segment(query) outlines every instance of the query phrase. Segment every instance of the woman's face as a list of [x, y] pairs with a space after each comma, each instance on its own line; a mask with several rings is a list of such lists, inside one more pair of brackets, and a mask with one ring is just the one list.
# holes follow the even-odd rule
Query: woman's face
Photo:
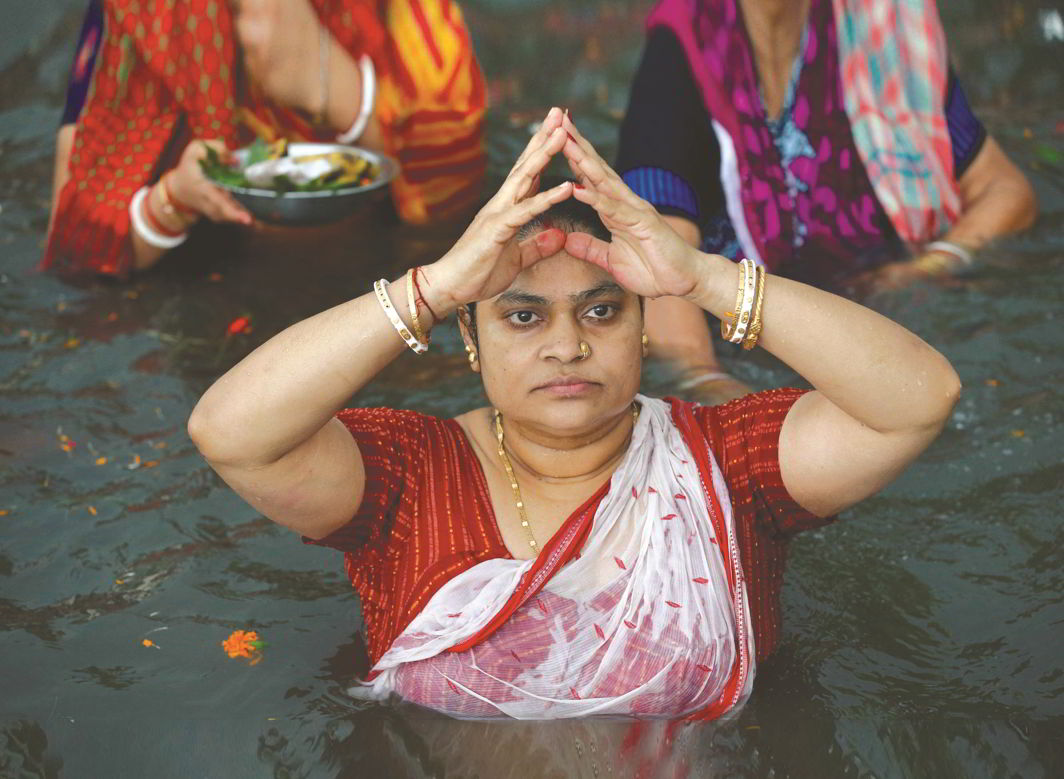
[[[478, 354], [485, 390], [490, 402], [507, 418], [558, 435], [579, 435], [582, 430], [593, 430], [605, 420], [626, 410], [639, 388], [642, 358], [642, 314], [638, 297], [620, 287], [605, 271], [562, 251], [522, 272], [506, 292], [476, 306]], [[590, 348], [590, 356], [583, 358], [580, 345], [583, 340]]]

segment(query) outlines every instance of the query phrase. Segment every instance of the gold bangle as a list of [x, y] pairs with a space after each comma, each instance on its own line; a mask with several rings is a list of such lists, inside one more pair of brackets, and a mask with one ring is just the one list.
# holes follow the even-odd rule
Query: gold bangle
[[949, 275], [957, 265], [965, 267], [955, 256], [942, 252], [928, 252], [921, 255], [911, 261], [914, 267], [933, 276]]
[[761, 312], [764, 294], [766, 274], [763, 267], [759, 266], [756, 269], [757, 285], [755, 294], [756, 296], [753, 315], [750, 327], [742, 345], [744, 350], [752, 350], [756, 346], [762, 330]]
[[414, 287], [412, 279], [413, 268], [406, 275], [406, 288], [409, 312], [411, 317], [414, 334], [418, 341], [427, 345], [428, 341], [426, 338], [421, 326], [418, 310], [414, 294]]
[[726, 340], [730, 338], [734, 329], [737, 324], [737, 319], [742, 305], [743, 295], [746, 279], [746, 266], [740, 263], [739, 266], [739, 279], [738, 288], [735, 306], [733, 312], [725, 312], [724, 316], [731, 318], [731, 321], [726, 321], [723, 317], [720, 321], [721, 336]]
[[186, 230], [197, 220], [193, 219], [186, 219], [185, 214], [199, 216], [185, 207], [180, 206], [175, 202], [170, 193], [167, 178], [172, 171], [167, 171], [151, 189], [157, 191], [162, 213], [180, 224], [182, 229]]

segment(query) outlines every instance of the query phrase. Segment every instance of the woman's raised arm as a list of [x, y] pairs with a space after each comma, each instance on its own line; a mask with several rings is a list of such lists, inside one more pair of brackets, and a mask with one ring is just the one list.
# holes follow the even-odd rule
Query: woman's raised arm
[[[956, 372], [942, 355], [902, 326], [854, 302], [800, 283], [773, 276], [765, 283], [760, 344], [794, 369], [817, 389], [800, 399], [789, 412], [780, 437], [780, 467], [787, 490], [806, 509], [824, 517], [856, 503], [889, 483], [932, 442], [948, 417], [961, 389]], [[570, 234], [565, 249], [608, 270], [629, 290], [645, 296], [675, 295], [688, 298], [720, 319], [729, 314], [735, 303], [739, 281], [739, 267], [725, 258], [694, 251], [668, 227], [653, 208], [631, 192], [566, 118], [563, 124], [572, 137], [563, 150], [584, 185], [573, 196], [597, 209], [613, 236], [609, 244], [587, 235]]]
[[[209, 463], [238, 494], [269, 518], [309, 536], [321, 538], [350, 520], [361, 502], [366, 476], [356, 443], [334, 414], [358, 391], [406, 348], [372, 292], [299, 322], [270, 339], [221, 377], [202, 397], [188, 421], [189, 435]], [[539, 174], [566, 141], [559, 110], [553, 108], [538, 133], [534, 136], [503, 185], [445, 257], [425, 268], [423, 290], [430, 308], [444, 318], [460, 304], [493, 296], [507, 287], [523, 268], [558, 251], [565, 241], [560, 231], [550, 229], [515, 246], [511, 240], [520, 226], [573, 193], [570, 183], [536, 194]], [[395, 309], [410, 329], [405, 277], [387, 286]], [[421, 321], [433, 325], [432, 315], [422, 308]]]

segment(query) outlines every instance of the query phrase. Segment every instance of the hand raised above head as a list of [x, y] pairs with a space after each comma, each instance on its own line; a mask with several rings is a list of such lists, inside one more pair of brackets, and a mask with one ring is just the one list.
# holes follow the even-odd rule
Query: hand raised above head
[[566, 182], [543, 192], [537, 192], [541, 173], [566, 142], [566, 133], [561, 127], [562, 111], [553, 107], [538, 131], [534, 134], [498, 191], [474, 218], [466, 231], [445, 256], [424, 269], [429, 288], [424, 291], [433, 309], [448, 312], [466, 303], [488, 299], [506, 290], [520, 272], [563, 248], [566, 238], [559, 229], [547, 229], [518, 243], [511, 242], [519, 228], [557, 203], [569, 198], [573, 191], [572, 182]]
[[626, 288], [645, 297], [690, 296], [698, 284], [701, 265], [698, 261], [699, 253], [674, 232], [652, 206], [633, 192], [581, 134], [566, 114], [561, 122], [568, 136], [562, 150], [573, 172], [581, 183], [574, 190], [574, 198], [595, 208], [612, 237], [610, 243], [581, 232], [568, 234], [565, 246], [567, 252], [601, 267], [609, 272]]

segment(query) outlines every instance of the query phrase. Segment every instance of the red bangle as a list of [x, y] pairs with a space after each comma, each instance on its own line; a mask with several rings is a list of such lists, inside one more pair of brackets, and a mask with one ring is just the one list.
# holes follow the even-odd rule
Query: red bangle
[[185, 235], [187, 231], [176, 231], [163, 225], [153, 212], [151, 206], [150, 190], [149, 196], [145, 197], [142, 207], [142, 213], [151, 229], [165, 236], [174, 238]]
[[414, 269], [412, 276], [418, 300], [432, 316], [435, 324], [443, 321], [436, 313], [427, 302], [420, 288], [420, 285], [418, 281], [418, 272], [423, 272], [422, 266], [419, 266]]

